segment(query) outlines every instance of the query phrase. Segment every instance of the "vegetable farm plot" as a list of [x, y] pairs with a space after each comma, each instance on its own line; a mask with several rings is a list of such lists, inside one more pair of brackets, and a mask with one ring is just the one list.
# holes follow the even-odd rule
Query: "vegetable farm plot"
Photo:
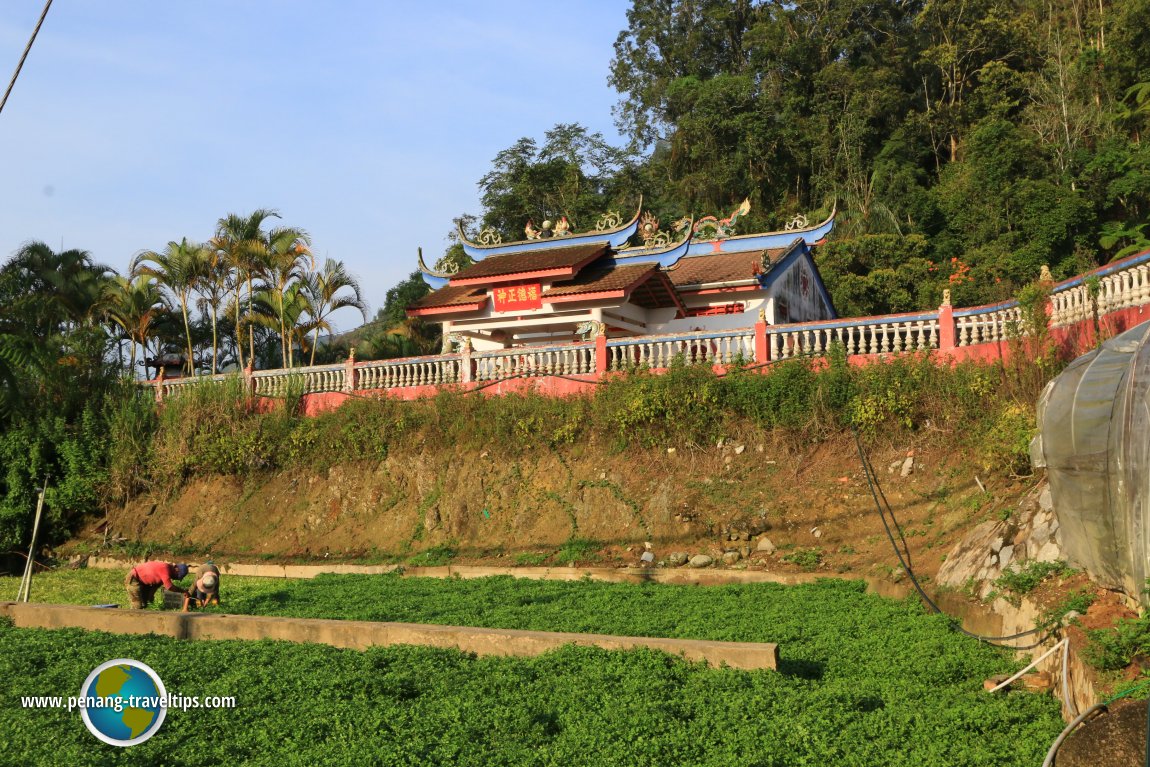
[[[982, 690], [982, 679], [1020, 666], [1009, 654], [965, 637], [912, 601], [894, 601], [866, 594], [861, 583], [829, 580], [803, 586], [753, 585], [709, 587], [532, 581], [504, 577], [473, 580], [406, 579], [395, 576], [324, 576], [311, 581], [234, 582], [223, 609], [228, 612], [429, 623], [780, 643], [781, 670], [748, 672], [704, 666], [649, 650], [617, 652], [571, 646], [536, 658], [479, 658], [455, 651], [413, 647], [374, 648], [365, 652], [273, 642], [182, 642], [170, 639], [0, 627], [0, 676], [7, 688], [0, 710], [0, 761], [24, 764], [122, 764], [669, 765], [1026, 765], [1038, 763], [1062, 726], [1053, 697], [1023, 692], [991, 695]], [[152, 740], [123, 750], [104, 745], [89, 735], [75, 712], [23, 709], [20, 695], [76, 695], [87, 674], [99, 664], [120, 656], [140, 660], [154, 668], [171, 691], [190, 696], [236, 696], [235, 709], [173, 711]]]

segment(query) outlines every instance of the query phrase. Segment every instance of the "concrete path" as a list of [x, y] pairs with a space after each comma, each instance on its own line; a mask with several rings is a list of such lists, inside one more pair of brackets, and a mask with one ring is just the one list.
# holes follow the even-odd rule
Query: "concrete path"
[[723, 664], [740, 670], [777, 669], [779, 657], [776, 643], [748, 643], [515, 630], [400, 623], [130, 610], [63, 605], [0, 602], [0, 616], [10, 617], [17, 628], [78, 628], [125, 634], [154, 634], [189, 640], [256, 640], [265, 639], [324, 644], [342, 648], [363, 649], [374, 646], [413, 645], [453, 648], [482, 655], [513, 656], [534, 656], [570, 644], [617, 650], [646, 647], [717, 666]]

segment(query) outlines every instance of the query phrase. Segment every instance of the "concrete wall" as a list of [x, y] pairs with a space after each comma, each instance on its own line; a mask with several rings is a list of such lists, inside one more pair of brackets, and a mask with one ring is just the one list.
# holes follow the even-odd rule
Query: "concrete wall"
[[777, 669], [779, 656], [776, 644], [726, 642], [444, 626], [435, 625], [172, 612], [4, 602], [0, 604], [0, 616], [10, 617], [17, 628], [78, 628], [124, 634], [152, 634], [187, 640], [276, 640], [320, 644], [353, 649], [393, 645], [417, 645], [457, 649], [482, 655], [511, 656], [535, 656], [571, 644], [617, 650], [647, 647], [691, 660], [746, 670]]

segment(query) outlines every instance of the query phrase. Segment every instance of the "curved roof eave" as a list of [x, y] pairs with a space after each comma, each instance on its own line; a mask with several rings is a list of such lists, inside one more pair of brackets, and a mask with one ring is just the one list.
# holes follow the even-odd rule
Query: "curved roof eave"
[[828, 235], [833, 228], [837, 209], [837, 202], [828, 217], [822, 222], [812, 227], [755, 234], [733, 236], [725, 239], [692, 242], [687, 255], [698, 255], [717, 252], [734, 252], [785, 248], [796, 238], [801, 238], [810, 246]]
[[688, 227], [687, 234], [680, 242], [661, 248], [654, 248], [632, 249], [621, 251], [605, 260], [605, 263], [613, 265], [625, 265], [650, 261], [657, 261], [660, 267], [666, 269], [675, 265], [689, 251], [693, 236], [690, 226]]
[[449, 283], [451, 275], [429, 268], [424, 261], [421, 247], [417, 248], [418, 256], [418, 263], [422, 278], [425, 283], [434, 290], [444, 287]]
[[467, 239], [460, 228], [459, 233], [460, 242], [468, 256], [477, 261], [481, 261], [486, 257], [526, 252], [559, 246], [566, 247], [606, 240], [612, 248], [621, 247], [637, 232], [642, 206], [642, 197], [640, 196], [639, 205], [632, 219], [619, 227], [612, 229], [600, 230], [544, 239], [519, 241], [503, 244], [487, 246], [475, 243]]

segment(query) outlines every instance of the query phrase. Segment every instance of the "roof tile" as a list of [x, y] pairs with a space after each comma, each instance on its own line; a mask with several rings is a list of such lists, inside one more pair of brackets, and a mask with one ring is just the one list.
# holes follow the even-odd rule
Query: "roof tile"
[[485, 259], [463, 269], [451, 277], [452, 281], [491, 277], [499, 277], [516, 274], [556, 269], [579, 267], [606, 252], [607, 242], [551, 248], [541, 250], [495, 256], [489, 256]]

